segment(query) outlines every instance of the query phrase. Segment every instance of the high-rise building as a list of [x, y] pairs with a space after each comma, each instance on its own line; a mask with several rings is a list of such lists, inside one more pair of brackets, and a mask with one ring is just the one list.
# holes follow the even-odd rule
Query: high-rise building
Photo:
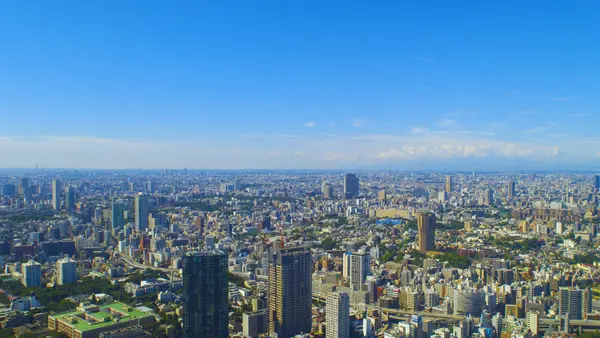
[[527, 326], [534, 336], [537, 336], [539, 332], [539, 312], [535, 311], [528, 311], [526, 314], [526, 322]]
[[426, 210], [422, 210], [417, 213], [417, 218], [419, 241], [419, 251], [423, 253], [430, 251], [435, 249], [435, 238], [436, 218], [434, 213], [430, 211]]
[[61, 198], [60, 196], [61, 192], [60, 188], [61, 184], [60, 180], [56, 179], [55, 178], [52, 182], [52, 206], [54, 210], [60, 210], [61, 204]]
[[25, 195], [26, 191], [29, 187], [29, 178], [25, 177], [21, 177], [19, 181], [19, 194], [24, 195]]
[[386, 202], [387, 198], [386, 194], [386, 190], [385, 189], [381, 189], [378, 193], [378, 200], [381, 204], [382, 203]]
[[324, 182], [322, 185], [322, 193], [323, 199], [332, 199], [333, 197], [333, 188], [330, 182]]
[[452, 176], [447, 175], [445, 179], [445, 192], [449, 193], [453, 191], [453, 180]]
[[303, 333], [310, 333], [312, 325], [312, 284], [311, 280], [312, 270], [312, 257], [310, 251], [302, 247], [294, 248], [277, 248], [269, 265], [268, 309], [269, 333], [275, 334], [279, 337], [290, 337]]
[[149, 180], [148, 182], [147, 180], [146, 189], [148, 194], [153, 194], [155, 189], [154, 186], [153, 181]]
[[67, 186], [66, 188], [65, 186], [65, 208], [69, 214], [72, 214], [75, 210], [75, 188], [71, 186]]
[[228, 300], [228, 262], [227, 255], [218, 251], [210, 252], [190, 252], [185, 255], [183, 262], [184, 303], [183, 326], [183, 337], [188, 338], [202, 337], [211, 338], [228, 338], [229, 307]]
[[494, 204], [493, 190], [489, 188], [488, 188], [484, 191], [483, 198], [483, 205], [489, 206]]
[[584, 290], [572, 287], [561, 287], [559, 290], [559, 315], [568, 315], [569, 319], [573, 320], [577, 320], [582, 319], [582, 315], [584, 304]]
[[26, 287], [39, 287], [42, 285], [41, 280], [41, 264], [38, 263], [32, 260], [31, 260], [26, 263], [22, 264], [22, 284]]
[[594, 175], [593, 180], [593, 187], [595, 192], [598, 192], [600, 188], [600, 176], [598, 175]]
[[343, 292], [333, 292], [328, 294], [326, 302], [326, 338], [350, 338], [350, 325], [349, 321], [350, 313], [350, 303], [348, 294]]
[[346, 198], [353, 198], [358, 196], [359, 194], [359, 180], [356, 174], [352, 173], [347, 173], [344, 177], [344, 194]]
[[359, 288], [365, 283], [366, 279], [370, 272], [370, 254], [363, 252], [359, 252], [357, 253], [353, 253], [350, 257], [350, 271], [349, 276], [351, 285]]
[[515, 195], [516, 189], [516, 185], [514, 180], [510, 180], [508, 183], [507, 189], [508, 197], [514, 197]]
[[5, 184], [3, 187], [3, 196], [11, 198], [15, 196], [16, 194], [16, 186], [13, 184]]
[[112, 203], [111, 210], [111, 223], [112, 229], [123, 229], [125, 225], [125, 217], [124, 219], [125, 206], [122, 201], [117, 201]]
[[60, 285], [72, 284], [77, 282], [77, 264], [74, 260], [67, 258], [59, 259], [56, 264], [57, 274], [56, 282]]
[[149, 224], [149, 203], [147, 195], [141, 194], [135, 195], [135, 227], [136, 231], [143, 231], [147, 229]]

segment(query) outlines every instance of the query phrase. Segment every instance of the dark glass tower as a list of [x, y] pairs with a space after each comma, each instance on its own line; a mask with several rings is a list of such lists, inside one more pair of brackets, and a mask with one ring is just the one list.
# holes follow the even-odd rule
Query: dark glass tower
[[359, 194], [359, 180], [356, 174], [352, 173], [347, 173], [344, 177], [344, 193], [346, 198], [353, 198], [358, 196]]
[[228, 300], [228, 269], [227, 254], [217, 251], [209, 252], [188, 252], [184, 258], [183, 265], [184, 299], [183, 332], [185, 338], [228, 338], [228, 313], [229, 309]]

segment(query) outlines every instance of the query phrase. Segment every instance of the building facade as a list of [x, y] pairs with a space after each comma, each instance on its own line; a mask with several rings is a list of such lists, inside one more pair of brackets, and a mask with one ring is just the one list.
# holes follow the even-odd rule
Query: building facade
[[209, 252], [190, 252], [185, 255], [183, 262], [184, 305], [183, 324], [183, 333], [185, 338], [201, 337], [206, 338], [224, 338], [228, 337], [229, 306], [228, 301], [228, 263], [227, 254], [217, 251]]
[[350, 325], [349, 321], [350, 315], [350, 300], [348, 294], [343, 292], [333, 292], [328, 294], [326, 302], [326, 338], [350, 338]]
[[290, 337], [303, 333], [310, 333], [312, 325], [312, 258], [310, 250], [300, 247], [295, 248], [277, 248], [269, 265], [268, 309], [269, 333], [275, 334], [279, 337]]

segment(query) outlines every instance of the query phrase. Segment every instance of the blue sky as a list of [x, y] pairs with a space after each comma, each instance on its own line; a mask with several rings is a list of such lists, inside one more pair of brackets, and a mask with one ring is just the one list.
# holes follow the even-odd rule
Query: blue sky
[[598, 44], [600, 2], [588, 1], [439, 1], [382, 1], [378, 2], [314, 1], [13, 1], [0, 4], [0, 167], [138, 168], [188, 167], [193, 168], [373, 168], [442, 169], [547, 167], [558, 168], [593, 167], [600, 162], [599, 113], [600, 48]]

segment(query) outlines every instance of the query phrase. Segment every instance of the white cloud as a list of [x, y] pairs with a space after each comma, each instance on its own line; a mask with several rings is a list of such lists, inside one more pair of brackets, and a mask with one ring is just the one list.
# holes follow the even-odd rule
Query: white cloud
[[559, 147], [553, 147], [550, 151], [550, 156], [555, 157], [561, 156], [566, 154], [565, 153], [560, 147]]
[[572, 96], [566, 96], [556, 97], [554, 96], [550, 98], [555, 101], [566, 101], [574, 99], [574, 97]]
[[413, 127], [411, 130], [411, 132], [416, 134], [423, 133], [427, 132], [428, 130], [428, 129], [420, 127], [416, 126], [418, 127]]
[[357, 118], [353, 120], [353, 126], [356, 127], [362, 127], [364, 124], [364, 120], [360, 119], [361, 118]]
[[312, 128], [316, 126], [317, 123], [314, 121], [309, 121], [305, 123], [304, 126], [308, 128]]
[[314, 138], [307, 138], [301, 135], [283, 134], [229, 135], [220, 139], [155, 141], [102, 138], [86, 136], [45, 136], [34, 138], [0, 137], [0, 156], [5, 167], [34, 167], [37, 163], [43, 168], [147, 168], [181, 167], [213, 169], [290, 168], [347, 168], [359, 166], [388, 166], [401, 167], [405, 164], [416, 163], [438, 163], [442, 165], [447, 161], [458, 160], [481, 161], [482, 167], [492, 168], [496, 165], [506, 163], [505, 159], [518, 159], [518, 163], [540, 163], [545, 160], [590, 161], [590, 154], [595, 154], [600, 147], [600, 138], [583, 138], [561, 141], [561, 147], [548, 145], [548, 140], [512, 142], [495, 139], [480, 133], [454, 133], [420, 132], [401, 135], [385, 134], [322, 134]]
[[550, 121], [549, 121], [544, 124], [528, 129], [522, 131], [522, 133], [529, 134], [534, 134], [542, 132], [553, 128], [558, 126], [558, 124], [554, 122]]
[[458, 125], [458, 123], [456, 120], [452, 119], [443, 119], [438, 122], [438, 126], [446, 128], [453, 127]]

